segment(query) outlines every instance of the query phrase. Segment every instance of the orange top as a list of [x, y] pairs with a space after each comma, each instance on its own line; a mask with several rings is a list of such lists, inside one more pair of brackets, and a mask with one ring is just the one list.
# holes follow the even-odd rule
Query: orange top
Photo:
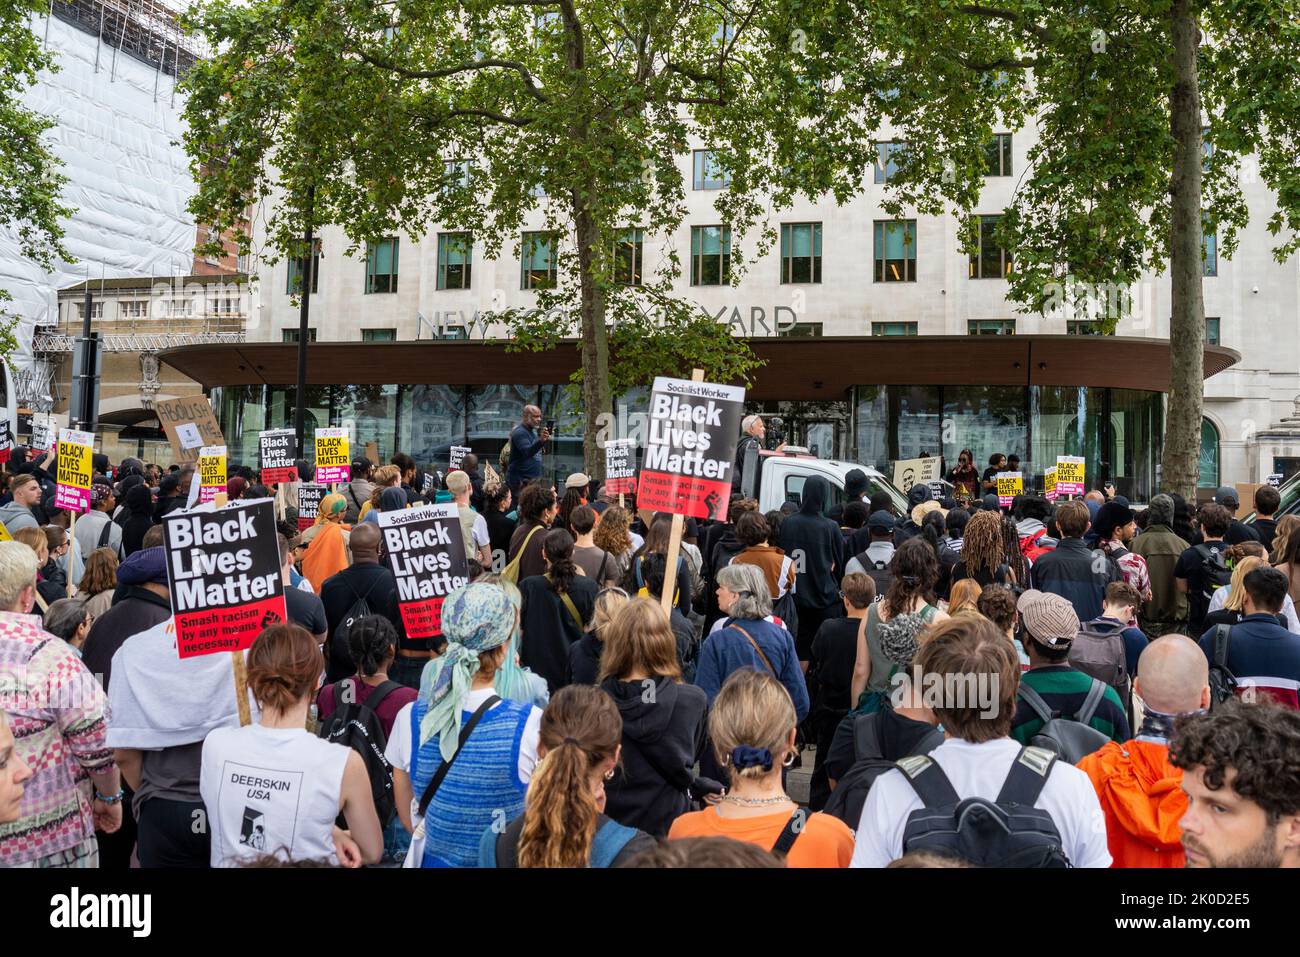
[[1112, 868], [1184, 867], [1185, 860], [1179, 823], [1188, 805], [1187, 798], [1181, 788], [1182, 772], [1168, 761], [1168, 746], [1154, 741], [1131, 740], [1122, 744], [1111, 742], [1079, 762], [1078, 767], [1087, 773], [1097, 792], [1105, 816], [1109, 851], [1113, 859]]
[[[771, 814], [740, 818], [723, 818], [714, 806], [700, 811], [683, 814], [673, 822], [668, 835], [669, 840], [682, 838], [720, 836], [757, 845], [769, 851], [779, 838], [791, 815], [784, 810]], [[830, 815], [818, 812], [809, 815], [803, 830], [789, 852], [787, 866], [797, 868], [848, 868], [854, 847], [854, 833], [840, 820]]]
[[336, 523], [324, 523], [310, 543], [302, 562], [302, 571], [318, 591], [327, 578], [349, 567], [347, 547], [343, 534], [343, 526]]

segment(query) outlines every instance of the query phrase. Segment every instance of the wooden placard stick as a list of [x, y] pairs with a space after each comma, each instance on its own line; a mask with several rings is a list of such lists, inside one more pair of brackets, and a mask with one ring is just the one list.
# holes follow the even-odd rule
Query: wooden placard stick
[[[236, 651], [231, 653], [235, 690], [236, 702], [241, 726], [245, 726], [251, 723], [250, 707], [248, 702], [246, 661], [243, 651]], [[228, 496], [225, 491], [215, 493], [213, 501], [215, 508], [220, 509], [226, 507], [228, 503]]]
[[[671, 617], [671, 610], [674, 604], [674, 597], [677, 581], [677, 567], [684, 524], [684, 516], [678, 512], [673, 515], [667, 555], [661, 605], [665, 613]], [[704, 381], [704, 371], [698, 368], [693, 370], [692, 381], [699, 382]]]

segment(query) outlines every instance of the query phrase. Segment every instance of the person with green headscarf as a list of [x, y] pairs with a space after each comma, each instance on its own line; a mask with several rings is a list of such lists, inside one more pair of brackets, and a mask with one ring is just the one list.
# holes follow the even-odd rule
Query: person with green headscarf
[[[497, 686], [507, 661], [515, 656], [512, 639], [518, 627], [518, 610], [501, 586], [476, 581], [449, 594], [442, 605], [443, 634], [448, 643], [446, 651], [426, 667], [418, 700], [399, 711], [385, 753], [394, 771], [394, 794], [403, 824], [424, 841], [419, 867], [475, 867], [481, 834], [498, 819], [504, 824], [521, 814], [527, 785], [538, 762], [541, 710], [530, 703], [511, 700]], [[421, 818], [417, 807], [444, 762], [452, 762]], [[462, 731], [473, 722], [468, 737]]]

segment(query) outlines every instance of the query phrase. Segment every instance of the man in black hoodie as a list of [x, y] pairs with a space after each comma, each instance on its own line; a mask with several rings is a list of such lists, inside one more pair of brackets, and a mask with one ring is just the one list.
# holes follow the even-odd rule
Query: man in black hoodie
[[844, 572], [843, 537], [837, 523], [825, 515], [829, 494], [829, 484], [825, 478], [815, 475], [805, 480], [798, 512], [785, 518], [780, 527], [780, 546], [796, 565], [795, 601], [799, 619], [796, 637], [796, 648], [802, 667], [806, 670], [811, 654], [812, 642], [823, 620], [844, 615], [838, 584]]

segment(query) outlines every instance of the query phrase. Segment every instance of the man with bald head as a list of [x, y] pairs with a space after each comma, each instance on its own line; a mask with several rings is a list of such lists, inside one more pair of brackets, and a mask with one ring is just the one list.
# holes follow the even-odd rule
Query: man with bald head
[[1137, 736], [1121, 744], [1113, 742], [1078, 762], [1096, 788], [1106, 819], [1108, 845], [1115, 867], [1184, 867], [1185, 861], [1179, 821], [1187, 807], [1187, 797], [1181, 787], [1182, 771], [1169, 762], [1168, 747], [1176, 716], [1208, 710], [1211, 698], [1208, 680], [1208, 660], [1197, 644], [1183, 635], [1169, 634], [1150, 643], [1140, 656], [1134, 690], [1145, 711]]
[[520, 487], [540, 477], [543, 471], [542, 460], [543, 449], [551, 435], [550, 431], [542, 426], [542, 412], [536, 405], [526, 405], [523, 410], [521, 423], [512, 430], [510, 437], [510, 454], [507, 468], [506, 481], [516, 499]]
[[393, 573], [379, 562], [381, 531], [376, 523], [360, 523], [352, 529], [349, 541], [353, 564], [325, 580], [320, 589], [320, 599], [324, 606], [329, 633], [327, 645], [327, 682], [335, 682], [355, 673], [356, 667], [346, 643], [346, 633], [339, 633], [341, 623], [358, 617], [359, 603], [364, 602], [365, 613], [388, 617], [400, 635], [397, 656], [388, 676], [401, 684], [418, 689], [420, 676], [425, 665], [433, 654], [429, 639], [410, 640], [406, 637], [399, 608], [397, 587]]

